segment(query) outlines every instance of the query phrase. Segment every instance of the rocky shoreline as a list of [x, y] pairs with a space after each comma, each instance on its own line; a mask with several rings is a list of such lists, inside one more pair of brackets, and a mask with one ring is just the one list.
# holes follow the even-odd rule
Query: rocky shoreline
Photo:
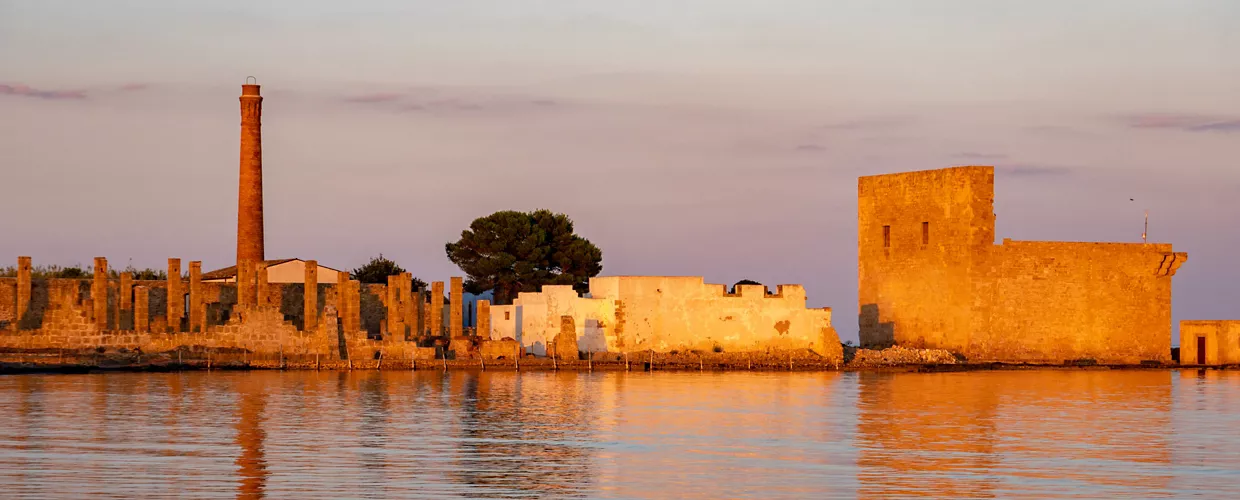
[[[796, 350], [738, 353], [706, 352], [699, 351], [656, 353], [648, 351], [624, 354], [608, 353], [585, 355], [578, 361], [529, 356], [521, 359], [383, 359], [331, 360], [316, 356], [258, 356], [241, 349], [200, 349], [184, 348], [167, 352], [149, 353], [124, 349], [103, 351], [11, 350], [0, 352], [0, 374], [44, 373], [160, 372], [210, 370], [398, 370], [579, 371], [868, 371], [935, 372], [1030, 369], [1171, 369], [1190, 368], [1176, 364], [1102, 365], [1087, 363], [1055, 364], [971, 363], [945, 350], [904, 348], [898, 346], [880, 350], [862, 349], [845, 345], [844, 363], [836, 363], [808, 350]], [[1238, 367], [1213, 367], [1223, 369]]]

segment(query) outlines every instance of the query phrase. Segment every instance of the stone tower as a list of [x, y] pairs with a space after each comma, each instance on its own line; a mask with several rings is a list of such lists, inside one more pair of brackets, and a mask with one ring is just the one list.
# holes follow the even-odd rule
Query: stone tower
[[241, 124], [238, 205], [237, 263], [248, 262], [258, 263], [264, 260], [264, 230], [261, 131], [261, 117], [262, 99], [259, 85], [249, 83], [247, 78], [247, 83], [243, 85], [240, 100]]

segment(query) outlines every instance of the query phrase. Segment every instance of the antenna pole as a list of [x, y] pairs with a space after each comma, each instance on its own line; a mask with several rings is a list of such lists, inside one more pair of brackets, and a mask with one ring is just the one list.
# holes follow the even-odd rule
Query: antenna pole
[[1148, 225], [1148, 209], [1146, 209], [1144, 214], [1145, 216], [1145, 224], [1144, 229], [1142, 235], [1143, 243], [1147, 243]]

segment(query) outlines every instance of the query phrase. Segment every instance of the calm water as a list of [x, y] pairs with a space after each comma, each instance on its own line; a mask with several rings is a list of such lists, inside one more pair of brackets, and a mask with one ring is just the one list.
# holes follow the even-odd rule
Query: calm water
[[853, 497], [1151, 497], [1182, 496], [1233, 497], [1240, 488], [1240, 373], [1183, 371], [1037, 371], [934, 374], [824, 373], [809, 374], [587, 373], [291, 372], [0, 376], [0, 497], [368, 498], [373, 497], [804, 498]]

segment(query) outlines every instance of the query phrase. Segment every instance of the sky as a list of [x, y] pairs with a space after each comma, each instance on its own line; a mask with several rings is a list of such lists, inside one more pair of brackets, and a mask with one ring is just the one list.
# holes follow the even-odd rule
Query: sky
[[812, 307], [832, 306], [842, 339], [856, 339], [857, 269], [856, 178], [862, 175], [978, 164], [996, 166], [997, 239], [1140, 242], [1144, 210], [1150, 210], [1150, 241], [1170, 242], [1190, 257], [1174, 278], [1173, 320], [1240, 318], [1240, 3], [1233, 0], [937, 0], [625, 0], [189, 1], [0, 1], [0, 262], [31, 254], [36, 264], [86, 265], [104, 255], [114, 267], [164, 267], [168, 257], [203, 261], [205, 270], [229, 265], [235, 254], [240, 84], [255, 75], [264, 95], [263, 136], [267, 257], [315, 258], [328, 267], [352, 269], [380, 252], [429, 282], [460, 274], [443, 250], [475, 218], [500, 210], [545, 208], [570, 215], [578, 232], [604, 250], [603, 275], [702, 275], [710, 282], [803, 283]]

